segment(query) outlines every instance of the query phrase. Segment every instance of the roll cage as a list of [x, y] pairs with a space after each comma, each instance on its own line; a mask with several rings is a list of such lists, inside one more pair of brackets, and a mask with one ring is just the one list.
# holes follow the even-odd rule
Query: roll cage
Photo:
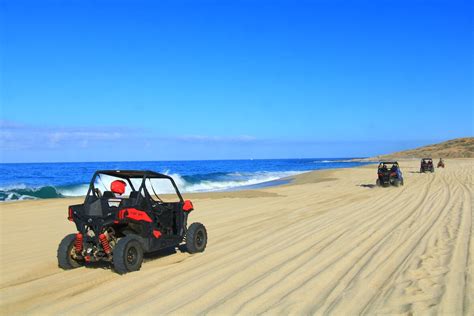
[[394, 161], [383, 161], [379, 163], [378, 168], [380, 169], [384, 166], [389, 169], [394, 166], [396, 166], [398, 170], [399, 166], [398, 162]]
[[[96, 183], [102, 183], [106, 190], [104, 192], [108, 191], [107, 186], [102, 182], [101, 175], [111, 176], [112, 177], [121, 179], [126, 181], [130, 188], [131, 192], [143, 192], [143, 195], [139, 193], [137, 199], [145, 198], [152, 199], [152, 195], [150, 193], [146, 184], [146, 180], [157, 179], [165, 179], [170, 181], [174, 190], [174, 192], [179, 199], [179, 202], [185, 202], [173, 178], [167, 175], [147, 170], [144, 171], [140, 170], [97, 170], [94, 174], [89, 185], [84, 204], [86, 203], [90, 197], [101, 198], [100, 188], [96, 188]], [[161, 201], [161, 199], [156, 192], [151, 181], [149, 181], [153, 194]], [[141, 179], [141, 180], [137, 190], [133, 184], [133, 179]]]

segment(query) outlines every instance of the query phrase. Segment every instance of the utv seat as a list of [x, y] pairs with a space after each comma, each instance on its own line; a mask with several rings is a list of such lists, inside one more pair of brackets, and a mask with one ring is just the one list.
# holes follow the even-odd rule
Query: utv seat
[[139, 204], [138, 201], [140, 196], [143, 197], [140, 193], [139, 191], [131, 191], [128, 198], [124, 200], [124, 205], [122, 206], [128, 207], [132, 207], [145, 208], [146, 204], [146, 202], [144, 198], [141, 199]]
[[137, 199], [139, 195], [139, 192], [137, 191], [132, 191], [129, 196], [130, 201], [131, 200], [133, 199]]

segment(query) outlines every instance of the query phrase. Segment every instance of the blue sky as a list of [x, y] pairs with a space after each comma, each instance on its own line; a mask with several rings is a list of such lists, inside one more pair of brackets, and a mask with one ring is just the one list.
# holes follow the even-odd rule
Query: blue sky
[[49, 1], [2, 0], [0, 4], [1, 49], [0, 54], [0, 162], [140, 160], [332, 157], [370, 156], [454, 138], [473, 135], [473, 5], [471, 1], [191, 1]]

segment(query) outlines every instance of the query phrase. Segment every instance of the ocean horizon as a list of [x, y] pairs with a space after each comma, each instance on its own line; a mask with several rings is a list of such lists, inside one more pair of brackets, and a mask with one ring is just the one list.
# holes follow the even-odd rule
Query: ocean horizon
[[172, 176], [181, 192], [188, 193], [224, 191], [275, 185], [283, 183], [279, 180], [309, 171], [327, 169], [353, 167], [367, 164], [366, 162], [352, 161], [357, 157], [349, 157], [345, 158], [315, 158], [293, 159], [253, 159], [231, 160], [194, 160], [97, 162], [13, 163], [0, 163], [0, 201], [8, 201], [52, 198], [75, 197], [85, 195], [91, 178], [95, 171], [110, 169], [114, 170], [127, 169], [152, 170]]

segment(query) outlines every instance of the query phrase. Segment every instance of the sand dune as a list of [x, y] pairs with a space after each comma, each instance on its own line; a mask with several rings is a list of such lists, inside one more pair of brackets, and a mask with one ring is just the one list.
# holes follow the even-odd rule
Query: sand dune
[[1, 228], [1, 263], [0, 306], [1, 314], [164, 314], [332, 314], [336, 315], [359, 314], [474, 314], [473, 184], [474, 160], [447, 160], [447, 167], [432, 174], [418, 174], [418, 161], [401, 162], [406, 184], [399, 188], [375, 188], [375, 166], [303, 174], [294, 184], [264, 189], [260, 191], [194, 195], [195, 210], [190, 219], [206, 224], [209, 234], [208, 248], [203, 254], [161, 253], [146, 259], [141, 271], [121, 276], [114, 273], [106, 267], [82, 268], [71, 271], [63, 271], [56, 267], [56, 248], [63, 235], [74, 231], [74, 226], [66, 220], [67, 205], [76, 201], [63, 199], [0, 204]]
[[380, 160], [408, 158], [420, 158], [424, 157], [441, 158], [474, 158], [474, 137], [466, 137], [464, 138], [459, 138], [439, 143], [408, 150], [397, 152], [391, 154], [374, 157], [371, 159]]

